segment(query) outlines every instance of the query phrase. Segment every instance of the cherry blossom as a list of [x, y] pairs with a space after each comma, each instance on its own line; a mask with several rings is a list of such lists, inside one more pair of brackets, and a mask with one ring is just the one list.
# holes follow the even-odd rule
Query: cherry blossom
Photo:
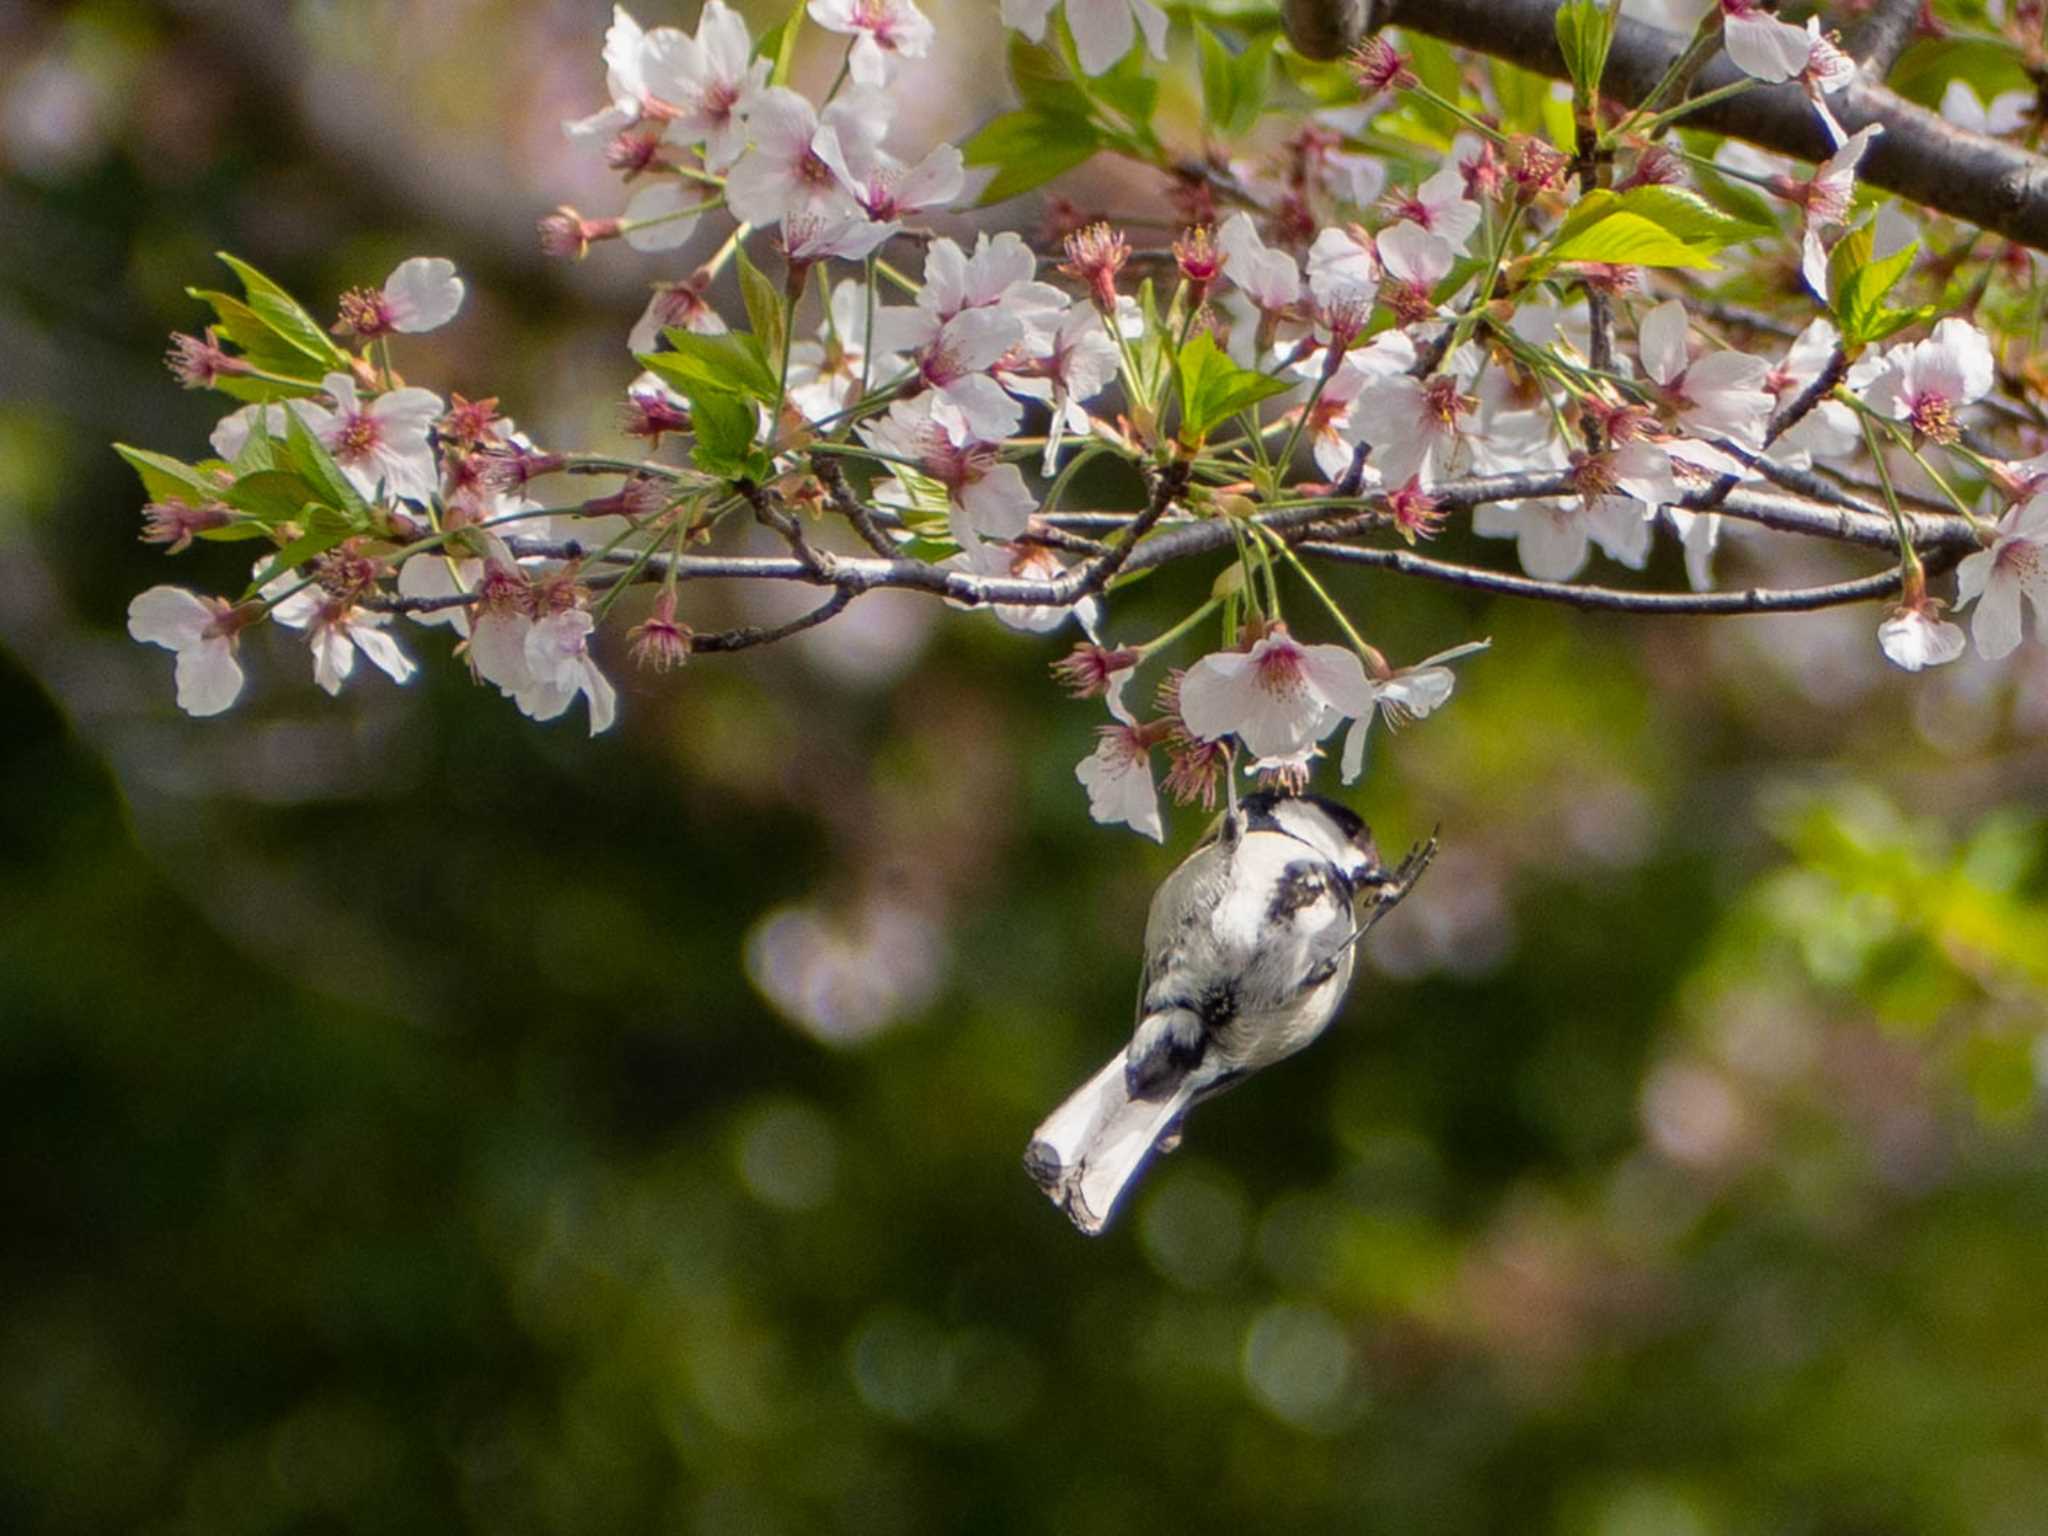
[[1247, 651], [1214, 653], [1192, 664], [1181, 681], [1179, 692], [1180, 717], [1194, 736], [1213, 741], [1235, 734], [1260, 767], [1303, 764], [1313, 748], [1345, 719], [1362, 715], [1373, 707], [1374, 694], [1358, 654], [1340, 645], [1303, 645], [1293, 639], [1284, 624], [1275, 623]]
[[1226, 257], [1225, 275], [1260, 310], [1274, 316], [1289, 310], [1300, 300], [1301, 272], [1294, 258], [1285, 251], [1267, 246], [1259, 237], [1249, 216], [1241, 211], [1232, 214], [1217, 231], [1216, 244]]
[[1096, 750], [1078, 764], [1074, 775], [1088, 792], [1092, 819], [1103, 825], [1124, 824], [1158, 842], [1164, 842], [1164, 831], [1152, 769], [1150, 737], [1144, 728], [1122, 721], [1099, 728]]
[[807, 11], [812, 20], [829, 31], [854, 37], [848, 56], [848, 67], [854, 82], [874, 87], [886, 84], [890, 57], [921, 58], [929, 52], [935, 29], [929, 19], [909, 0], [809, 0]]
[[1940, 106], [1941, 117], [1955, 125], [1976, 132], [1999, 136], [2015, 133], [2025, 126], [2036, 105], [2036, 93], [2020, 89], [2002, 93], [1987, 103], [1966, 79], [1950, 79], [1945, 89]]
[[835, 284], [826, 315], [814, 339], [799, 340], [792, 345], [789, 375], [791, 401], [814, 422], [836, 415], [849, 407], [857, 397], [864, 375], [874, 385], [893, 379], [904, 370], [905, 361], [899, 354], [871, 351], [869, 339], [870, 295], [866, 285], [856, 280]]
[[648, 34], [623, 6], [615, 6], [601, 54], [607, 69], [607, 92], [611, 104], [588, 117], [564, 122], [564, 131], [575, 138], [613, 134], [639, 120], [647, 91], [641, 66]]
[[[1056, 553], [1042, 546], [1017, 542], [986, 541], [954, 522], [961, 546], [960, 553], [944, 562], [949, 567], [978, 575], [1036, 581], [1056, 580], [1067, 572]], [[1085, 632], [1092, 632], [1100, 618], [1100, 601], [1091, 596], [1069, 605], [998, 603], [988, 605], [999, 622], [1012, 629], [1028, 634], [1046, 634], [1058, 630], [1071, 620], [1078, 623]], [[1121, 715], [1119, 699], [1112, 699], [1112, 711]]]
[[1958, 605], [1976, 604], [1972, 620], [1972, 636], [1981, 655], [1990, 660], [2002, 659], [2017, 648], [2022, 638], [2022, 598], [2033, 607], [2037, 625], [2048, 620], [2048, 495], [2040, 495], [2008, 511], [1998, 525], [1996, 539], [1990, 548], [1968, 556], [1958, 568]]
[[886, 94], [866, 88], [851, 89], [820, 112], [805, 97], [784, 87], [770, 87], [754, 97], [748, 112], [747, 131], [752, 144], [727, 173], [726, 202], [738, 218], [762, 228], [775, 225], [794, 212], [853, 214], [855, 205], [819, 148], [828, 129], [835, 157], [847, 163], [863, 162], [877, 148], [888, 126], [889, 102]]
[[849, 156], [834, 125], [822, 125], [816, 139], [816, 150], [846, 192], [870, 219], [887, 222], [909, 214], [948, 206], [961, 195], [965, 176], [962, 152], [953, 145], [938, 146], [912, 168], [872, 146], [857, 156]]
[[414, 257], [400, 264], [388, 277], [381, 290], [356, 290], [342, 295], [337, 332], [368, 340], [396, 333], [414, 334], [429, 332], [447, 323], [459, 311], [466, 289], [452, 262], [444, 258]]
[[1804, 210], [1801, 272], [1812, 292], [1824, 301], [1828, 300], [1827, 265], [1828, 250], [1822, 236], [1846, 222], [1854, 190], [1855, 174], [1871, 144], [1883, 131], [1883, 124], [1870, 124], [1851, 135], [1805, 182], [1780, 175], [1772, 184], [1775, 191], [1801, 204]]
[[[1065, 13], [1082, 67], [1090, 75], [1101, 74], [1129, 53], [1141, 27], [1149, 50], [1155, 58], [1166, 58], [1167, 14], [1151, 0], [1066, 0]], [[1042, 39], [1055, 0], [1002, 0], [1001, 18], [1006, 26], [1024, 31], [1034, 41]]]
[[522, 636], [527, 683], [513, 692], [521, 712], [538, 721], [552, 720], [564, 713], [580, 693], [587, 701], [588, 729], [592, 737], [610, 728], [616, 717], [616, 693], [588, 653], [588, 640], [595, 623], [590, 614], [580, 608], [572, 608], [533, 622]]
[[1879, 627], [1878, 636], [1881, 651], [1890, 662], [1910, 673], [1953, 662], [1963, 654], [1967, 643], [1962, 628], [1941, 618], [1941, 605], [1922, 592], [1917, 601], [1909, 601], [1895, 609]]
[[236, 657], [240, 623], [236, 610], [222, 599], [200, 596], [182, 588], [159, 584], [133, 598], [128, 609], [128, 631], [134, 639], [174, 651], [178, 706], [194, 717], [209, 717], [226, 711], [238, 697], [245, 678]]
[[628, 335], [628, 348], [636, 354], [653, 352], [660, 346], [662, 331], [673, 328], [704, 335], [726, 334], [727, 323], [705, 296], [704, 287], [693, 280], [680, 282], [656, 284], [648, 305]]
[[654, 98], [654, 114], [666, 123], [664, 138], [678, 145], [701, 145], [707, 170], [723, 172], [739, 157], [746, 144], [745, 116], [770, 77], [771, 63], [767, 58], [756, 58], [744, 19], [722, 0], [706, 0], [694, 38], [668, 27], [648, 34], [642, 67], [643, 89]]
[[622, 235], [627, 245], [638, 252], [651, 253], [674, 249], [686, 243], [696, 228], [697, 218], [695, 211], [704, 200], [700, 192], [678, 182], [665, 180], [651, 183], [639, 189], [628, 202], [622, 217]]
[[1899, 345], [1886, 354], [1886, 370], [1870, 385], [1865, 398], [1878, 413], [1909, 423], [1915, 431], [1937, 442], [1955, 442], [1960, 432], [1959, 410], [1989, 394], [1996, 381], [1995, 363], [1985, 335], [1968, 321], [1951, 316], [1938, 322], [1928, 339]]
[[438, 488], [438, 470], [428, 437], [445, 408], [439, 397], [424, 389], [409, 387], [380, 394], [366, 406], [359, 401], [355, 379], [348, 374], [334, 373], [323, 378], [322, 388], [333, 403], [332, 408], [304, 399], [292, 405], [358, 491], [368, 499], [382, 495], [423, 500], [432, 497]]
[[1449, 664], [1489, 648], [1489, 640], [1459, 645], [1371, 682], [1373, 705], [1355, 718], [1347, 733], [1340, 764], [1343, 783], [1354, 784], [1363, 772], [1370, 729], [1375, 719], [1383, 713], [1391, 730], [1430, 715], [1451, 698], [1456, 679]]
[[1482, 219], [1482, 209], [1468, 197], [1465, 172], [1455, 155], [1450, 162], [1431, 175], [1410, 192], [1389, 197], [1386, 207], [1395, 220], [1410, 222], [1447, 243], [1454, 255], [1464, 251]]
[[1638, 439], [1581, 459], [1574, 470], [1579, 498], [1550, 498], [1498, 503], [1474, 509], [1473, 531], [1484, 537], [1512, 537], [1518, 540], [1518, 559], [1527, 575], [1543, 580], [1567, 581], [1584, 569], [1593, 543], [1622, 565], [1639, 570], [1646, 564], [1652, 540], [1649, 518], [1658, 506], [1678, 499], [1668, 454], [1656, 443]]
[[[397, 684], [409, 682], [417, 667], [384, 629], [390, 616], [364, 610], [351, 601], [334, 598], [314, 586], [287, 593], [272, 605], [271, 617], [288, 628], [306, 631], [312, 653], [316, 683], [331, 696], [337, 695], [353, 670], [355, 655], [359, 651]], [[296, 580], [287, 573], [265, 588], [267, 596], [275, 589], [292, 587]]]
[[932, 400], [894, 401], [886, 416], [865, 426], [863, 433], [874, 447], [915, 465], [918, 471], [946, 488], [952, 506], [957, 510], [956, 530], [964, 527], [963, 548], [976, 539], [1009, 540], [1024, 532], [1037, 503], [1017, 466], [1000, 462], [997, 449], [989, 443], [960, 442], [936, 413]]
[[1814, 41], [1806, 30], [1781, 21], [1764, 10], [1757, 0], [1721, 0], [1725, 46], [1729, 58], [1743, 73], [1772, 84], [1793, 80], [1807, 67]]
[[1664, 401], [1674, 412], [1679, 427], [1706, 437], [1726, 437], [1751, 450], [1761, 449], [1774, 398], [1764, 386], [1770, 370], [1764, 359], [1736, 351], [1717, 351], [1689, 361], [1687, 312], [1681, 301], [1671, 300], [1657, 306], [1640, 322], [1639, 345], [1646, 374], [1659, 386]]
[[1452, 373], [1439, 372], [1422, 381], [1404, 373], [1377, 381], [1360, 392], [1353, 407], [1350, 426], [1355, 440], [1372, 445], [1372, 460], [1385, 484], [1394, 485], [1418, 478], [1424, 486], [1458, 468], [1467, 450], [1460, 423], [1473, 407], [1473, 400], [1462, 393]]

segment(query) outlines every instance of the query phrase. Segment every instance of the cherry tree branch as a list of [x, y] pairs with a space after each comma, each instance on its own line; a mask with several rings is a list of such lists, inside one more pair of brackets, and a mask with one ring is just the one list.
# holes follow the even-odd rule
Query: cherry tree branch
[[[1885, 128], [1858, 170], [1861, 180], [2034, 249], [2048, 249], [2048, 161], [1995, 138], [1950, 125], [1936, 114], [1906, 101], [1866, 71], [1828, 101], [1847, 132], [1876, 122]], [[1367, 8], [1337, 0], [1292, 0], [1285, 14], [1293, 44], [1313, 57], [1334, 57], [1375, 27], [1397, 26], [1499, 57], [1555, 79], [1567, 77], [1554, 29], [1555, 0], [1376, 0]], [[1811, 104], [1797, 84], [1756, 87], [1701, 109], [1686, 121], [1807, 162], [1822, 162], [1834, 149]], [[1686, 47], [1687, 38], [1624, 16], [1618, 24], [1602, 87], [1602, 94], [1631, 105], [1644, 99]], [[1724, 55], [1702, 71], [1697, 85], [1701, 95], [1741, 78]]]

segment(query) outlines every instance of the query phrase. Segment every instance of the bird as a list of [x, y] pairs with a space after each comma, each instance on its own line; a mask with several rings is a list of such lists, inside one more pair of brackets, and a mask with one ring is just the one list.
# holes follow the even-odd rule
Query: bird
[[1434, 836], [1391, 872], [1384, 867], [1368, 825], [1351, 809], [1322, 797], [1267, 789], [1239, 800], [1233, 791], [1229, 807], [1154, 894], [1147, 922], [1135, 1029], [1129, 1043], [1050, 1115], [1035, 1131], [1023, 1157], [1027, 1173], [1084, 1234], [1100, 1235], [1155, 1151], [1172, 1151], [1191, 1107], [1308, 1045], [1330, 1025], [1350, 988], [1358, 941], [1412, 886], [1437, 850]]

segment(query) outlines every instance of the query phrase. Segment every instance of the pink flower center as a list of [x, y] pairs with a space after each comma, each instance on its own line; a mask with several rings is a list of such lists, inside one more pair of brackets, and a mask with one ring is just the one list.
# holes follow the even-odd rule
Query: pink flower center
[[337, 460], [344, 463], [358, 462], [373, 455], [382, 442], [382, 428], [376, 418], [368, 413], [356, 413], [345, 418], [332, 448]]
[[1268, 693], [1281, 697], [1299, 696], [1307, 692], [1308, 685], [1303, 650], [1288, 639], [1272, 642], [1257, 659], [1255, 673], [1258, 686]]
[[1908, 419], [1915, 430], [1931, 440], [1944, 443], [1955, 442], [1959, 435], [1959, 428], [1955, 418], [1953, 406], [1947, 397], [1939, 392], [1927, 391], [1913, 397], [1910, 403]]

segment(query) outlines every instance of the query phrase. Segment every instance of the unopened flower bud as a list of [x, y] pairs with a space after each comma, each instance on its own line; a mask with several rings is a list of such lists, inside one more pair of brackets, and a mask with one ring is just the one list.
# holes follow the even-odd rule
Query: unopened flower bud
[[636, 475], [627, 479], [619, 490], [609, 495], [585, 501], [582, 511], [589, 516], [617, 515], [636, 523], [644, 519], [658, 516], [673, 503], [663, 483], [650, 476]]
[[1628, 176], [1616, 182], [1616, 191], [1624, 192], [1641, 186], [1670, 186], [1682, 184], [1684, 179], [1683, 163], [1675, 153], [1661, 144], [1654, 144], [1642, 150]]
[[692, 419], [688, 410], [665, 394], [649, 391], [633, 391], [628, 394], [623, 414], [622, 429], [628, 436], [647, 439], [658, 444], [663, 435], [670, 432], [685, 433], [692, 429]]
[[1182, 275], [1190, 285], [1189, 303], [1192, 308], [1199, 308], [1227, 264], [1227, 254], [1214, 245], [1209, 226], [1199, 226], [1188, 231], [1174, 243], [1173, 252]]
[[594, 242], [618, 237], [623, 232], [623, 220], [616, 218], [587, 220], [573, 208], [565, 205], [538, 221], [541, 250], [549, 256], [581, 260], [587, 253], [589, 246]]

